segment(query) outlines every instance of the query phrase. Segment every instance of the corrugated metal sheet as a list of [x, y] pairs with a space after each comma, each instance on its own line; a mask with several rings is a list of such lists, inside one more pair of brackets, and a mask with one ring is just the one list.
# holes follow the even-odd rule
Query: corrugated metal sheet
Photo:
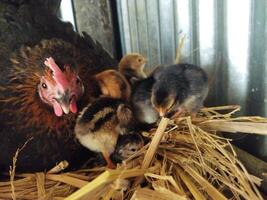
[[115, 48], [114, 34], [111, 12], [110, 0], [96, 0], [98, 1], [90, 0], [91, 1], [85, 0], [72, 0], [73, 2], [74, 9], [77, 27], [77, 31], [80, 33], [85, 32], [91, 36], [95, 40], [99, 41], [105, 49], [109, 52], [111, 56], [116, 57]]
[[[192, 0], [117, 0], [117, 5], [123, 53], [135, 52], [139, 52], [149, 57], [149, 70], [159, 64], [166, 64], [173, 63], [179, 39], [179, 33], [181, 32], [186, 35], [185, 45], [182, 52], [183, 56], [181, 61], [198, 64], [205, 68], [213, 79], [211, 92], [209, 98], [209, 104], [238, 104], [242, 106], [243, 113], [254, 115], [258, 115], [267, 116], [267, 31], [267, 0]], [[267, 139], [262, 137], [254, 137], [253, 142], [253, 147], [254, 153], [260, 153], [263, 157], [267, 158]]]

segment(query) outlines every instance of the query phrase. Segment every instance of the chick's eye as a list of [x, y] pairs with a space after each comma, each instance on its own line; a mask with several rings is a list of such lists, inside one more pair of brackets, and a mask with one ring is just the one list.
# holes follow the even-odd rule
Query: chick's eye
[[129, 149], [131, 150], [130, 151], [134, 152], [138, 150], [137, 149], [133, 147]]
[[47, 89], [47, 85], [44, 83], [42, 83], [42, 87], [45, 89]]
[[141, 62], [143, 60], [140, 58], [139, 57], [138, 62]]

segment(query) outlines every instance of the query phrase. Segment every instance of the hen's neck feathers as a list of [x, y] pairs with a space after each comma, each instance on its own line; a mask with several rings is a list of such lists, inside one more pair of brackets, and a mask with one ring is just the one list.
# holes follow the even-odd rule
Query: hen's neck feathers
[[[1, 112], [8, 114], [12, 113], [16, 120], [12, 120], [12, 124], [20, 120], [18, 124], [21, 128], [34, 127], [41, 130], [46, 130], [49, 132], [62, 131], [62, 129], [71, 130], [74, 125], [76, 114], [70, 114], [59, 117], [55, 116], [52, 107], [49, 106], [43, 103], [39, 97], [37, 87], [40, 81], [40, 77], [44, 75], [49, 76], [50, 73], [47, 71], [43, 63], [48, 56], [53, 56], [57, 62], [65, 62], [69, 60], [78, 63], [80, 58], [78, 52], [76, 52], [73, 46], [61, 40], [53, 39], [44, 41], [39, 45], [32, 48], [22, 48], [19, 53], [15, 54], [11, 59], [12, 65], [9, 75], [9, 81], [5, 86], [1, 87], [0, 101], [4, 104]], [[84, 77], [88, 76], [89, 70], [83, 69], [81, 65], [75, 70], [78, 72], [83, 71], [80, 77], [85, 84], [86, 93], [78, 103], [85, 104], [84, 102], [88, 101], [93, 91], [90, 91], [90, 83], [90, 78], [87, 78], [86, 83]]]

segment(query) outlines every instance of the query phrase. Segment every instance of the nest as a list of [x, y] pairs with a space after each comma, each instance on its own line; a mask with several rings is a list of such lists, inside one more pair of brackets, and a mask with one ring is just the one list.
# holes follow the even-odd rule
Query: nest
[[259, 117], [234, 117], [234, 114], [239, 110], [239, 106], [225, 106], [221, 107], [203, 108], [196, 118], [186, 117], [178, 118], [174, 120], [162, 119], [156, 132], [153, 130], [143, 133], [151, 142], [146, 145], [141, 150], [131, 157], [119, 164], [115, 170], [108, 170], [104, 167], [61, 173], [59, 171], [67, 166], [66, 162], [61, 163], [53, 169], [46, 173], [42, 172], [29, 174], [15, 174], [15, 164], [19, 151], [14, 158], [13, 166], [10, 171], [10, 180], [5, 182], [0, 182], [0, 199], [100, 199], [107, 200], [111, 199], [148, 200], [161, 200], [170, 199], [177, 200], [194, 199], [198, 200], [211, 199], [217, 200], [236, 199], [247, 199], [252, 200], [263, 199], [257, 187], [260, 183], [260, 179], [248, 173], [243, 165], [238, 159], [229, 139], [220, 136], [219, 131], [253, 133], [262, 134], [266, 133], [267, 119]]

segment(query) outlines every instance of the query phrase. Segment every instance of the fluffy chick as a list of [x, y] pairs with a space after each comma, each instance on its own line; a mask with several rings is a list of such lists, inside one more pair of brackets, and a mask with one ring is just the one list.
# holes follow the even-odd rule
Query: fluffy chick
[[142, 137], [139, 133], [131, 133], [133, 134], [121, 135], [120, 135], [118, 140], [117, 143], [116, 148], [113, 154], [113, 158], [119, 161], [121, 161], [127, 159], [131, 156], [133, 155], [141, 149], [144, 145], [144, 141]]
[[136, 53], [132, 53], [124, 56], [120, 61], [118, 67], [119, 72], [123, 74], [130, 83], [132, 83], [136, 81], [147, 77], [144, 71], [144, 67], [147, 62], [147, 59], [143, 56], [140, 54]]
[[153, 124], [158, 120], [159, 116], [158, 112], [156, 110], [153, 106], [151, 100], [151, 96], [152, 88], [155, 82], [154, 76], [150, 76], [145, 79], [136, 82], [133, 87], [132, 89], [131, 104], [132, 104], [135, 118], [141, 123], [144, 124]]
[[171, 117], [175, 115], [178, 116], [182, 113], [187, 112], [194, 114], [196, 114], [203, 105], [203, 101], [204, 101], [208, 93], [208, 77], [204, 70], [198, 66], [193, 65], [189, 64], [177, 64], [158, 68], [153, 75], [155, 82], [153, 85], [152, 90], [151, 100], [152, 104], [158, 112], [160, 116]]
[[106, 70], [97, 74], [96, 74], [95, 78], [100, 88], [101, 92], [104, 96], [108, 96], [113, 98], [120, 99], [129, 100], [131, 93], [131, 89], [130, 85], [123, 75], [119, 72], [115, 70], [109, 69], [111, 70]]
[[134, 109], [133, 108], [135, 118], [143, 125], [142, 128], [146, 129], [150, 129], [157, 121], [159, 118], [159, 114], [155, 108], [152, 104], [151, 100], [152, 92], [152, 88], [156, 81], [154, 74], [157, 74], [162, 68], [162, 66], [158, 66], [153, 70], [147, 78], [138, 81], [133, 85], [132, 90], [131, 103]]
[[115, 166], [111, 160], [110, 155], [114, 152], [117, 141], [119, 135], [127, 134], [131, 127], [133, 116], [131, 109], [124, 102], [120, 100], [107, 97], [100, 97], [93, 102], [83, 110], [77, 120], [75, 128], [75, 134], [80, 143], [87, 148], [93, 151], [97, 152], [101, 152], [103, 156], [106, 161], [109, 168], [115, 168]]
[[104, 96], [108, 96], [113, 98], [120, 99], [129, 100], [129, 99], [131, 95], [131, 88], [130, 83], [132, 83], [140, 79], [146, 78], [146, 74], [144, 72], [144, 67], [147, 61], [142, 55], [135, 53], [131, 53], [133, 54], [128, 54], [123, 57], [120, 61], [118, 67], [118, 71], [112, 69], [106, 70], [95, 75], [95, 78], [100, 88], [101, 92]]

